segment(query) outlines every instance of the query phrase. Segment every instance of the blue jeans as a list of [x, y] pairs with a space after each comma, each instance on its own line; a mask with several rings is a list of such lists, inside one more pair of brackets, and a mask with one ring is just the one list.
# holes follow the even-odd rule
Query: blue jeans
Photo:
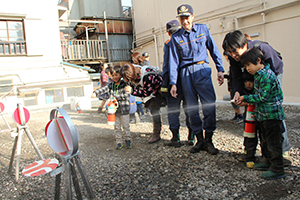
[[[290, 151], [290, 147], [291, 149], [287, 134], [287, 130], [285, 120], [282, 121], [283, 125], [284, 131], [282, 134], [283, 138], [282, 146], [282, 150], [283, 152], [288, 151]], [[278, 82], [279, 80], [280, 85], [282, 85], [282, 80], [283, 76], [282, 74], [278, 74], [277, 76]]]
[[144, 117], [143, 105], [144, 104], [141, 103], [137, 104], [137, 112], [139, 115], [143, 115]]

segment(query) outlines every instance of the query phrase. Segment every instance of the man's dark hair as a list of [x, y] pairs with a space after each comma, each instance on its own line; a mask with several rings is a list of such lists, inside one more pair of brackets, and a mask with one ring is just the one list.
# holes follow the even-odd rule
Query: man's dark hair
[[222, 46], [224, 51], [229, 51], [233, 52], [238, 48], [243, 48], [248, 42], [248, 41], [245, 35], [239, 30], [235, 30], [235, 31], [230, 32], [226, 34], [225, 38], [224, 38]]
[[259, 57], [261, 59], [261, 63], [264, 64], [264, 56], [260, 50], [258, 48], [254, 47], [252, 48], [251, 48], [244, 52], [241, 57], [240, 61], [243, 66], [247, 65], [247, 64], [251, 63], [255, 65], [257, 65], [257, 61]]

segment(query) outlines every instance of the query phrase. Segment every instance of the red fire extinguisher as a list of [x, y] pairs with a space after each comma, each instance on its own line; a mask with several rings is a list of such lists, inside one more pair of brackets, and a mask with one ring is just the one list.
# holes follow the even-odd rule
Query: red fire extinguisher
[[79, 102], [77, 102], [76, 105], [76, 109], [79, 115], [81, 113], [81, 109], [79, 105]]
[[255, 124], [256, 120], [254, 116], [254, 112], [255, 106], [253, 105], [248, 105], [247, 108], [245, 120], [245, 124], [244, 137], [253, 138], [255, 137]]
[[117, 101], [112, 98], [111, 98], [109, 103], [108, 104], [108, 124], [111, 125], [115, 125], [115, 115], [117, 107], [118, 106]]

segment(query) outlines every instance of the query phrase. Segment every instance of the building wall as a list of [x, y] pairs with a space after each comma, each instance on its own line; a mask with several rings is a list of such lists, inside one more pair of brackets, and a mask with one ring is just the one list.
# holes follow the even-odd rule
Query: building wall
[[[21, 102], [24, 106], [24, 98], [31, 98], [27, 95], [34, 95], [37, 101], [37, 105], [32, 106], [38, 108], [48, 106], [55, 107], [58, 105], [69, 103], [69, 99], [65, 97], [67, 87], [79, 86], [84, 88], [84, 92], [87, 97], [90, 97], [92, 90], [92, 83], [87, 71], [73, 67], [61, 65], [62, 57], [58, 19], [57, 1], [45, 1], [40, 8], [31, 5], [41, 5], [39, 0], [34, 0], [24, 1], [22, 0], [6, 1], [0, 9], [0, 20], [8, 16], [24, 16], [24, 28], [27, 50], [27, 55], [16, 55], [12, 56], [0, 55], [0, 80], [5, 79], [12, 80], [13, 90], [10, 94], [2, 98], [4, 94], [0, 93], [0, 99], [5, 105], [7, 113], [16, 108], [16, 103]], [[52, 90], [58, 88], [62, 89], [64, 97], [62, 102], [55, 104], [46, 104], [45, 90]]]
[[[226, 1], [216, 0], [207, 1], [191, 0], [188, 3], [193, 6], [195, 17], [194, 22], [207, 24], [222, 55], [223, 50], [221, 46], [225, 35], [232, 30], [239, 29], [246, 33], [251, 34], [260, 34], [252, 39], [267, 41], [276, 49], [282, 53], [284, 63], [283, 86], [283, 90], [285, 98], [284, 102], [300, 102], [300, 94], [296, 92], [300, 89], [297, 81], [300, 70], [298, 66], [298, 56], [300, 48], [300, 25], [300, 16], [299, 12], [300, 8], [300, 1], [294, 0], [289, 1], [281, 0], [276, 0], [268, 1], [264, 4], [262, 0], [230, 0]], [[170, 20], [176, 19], [176, 8], [184, 2], [177, 0], [133, 0], [133, 15], [134, 31], [136, 39], [136, 44], [141, 44], [149, 39], [155, 37], [156, 39], [134, 50], [141, 52], [148, 51], [150, 54], [150, 64], [162, 66], [163, 58], [163, 44], [170, 37], [166, 34], [165, 25]], [[219, 87], [216, 80], [216, 70], [213, 71], [212, 77], [218, 99], [222, 99], [224, 95], [228, 95], [227, 88], [227, 82]], [[228, 71], [229, 67], [227, 63], [223, 57], [224, 70]], [[212, 59], [210, 57], [210, 66], [215, 69]], [[265, 8], [265, 16], [258, 11]], [[263, 17], [266, 17], [264, 22]]]
[[89, 17], [94, 16], [99, 17], [103, 17], [103, 11], [106, 11], [106, 16], [109, 17], [123, 17], [123, 12], [121, 2], [121, 0], [108, 0], [110, 1], [104, 0], [71, 0], [70, 3], [70, 14], [69, 19], [80, 19], [83, 17]]

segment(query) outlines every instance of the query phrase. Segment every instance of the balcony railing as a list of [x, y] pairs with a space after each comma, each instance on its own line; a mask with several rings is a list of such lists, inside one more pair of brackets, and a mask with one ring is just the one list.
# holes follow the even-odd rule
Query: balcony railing
[[62, 55], [64, 60], [103, 60], [107, 59], [107, 53], [106, 49], [102, 48], [106, 46], [106, 41], [104, 40], [71, 40], [69, 41], [61, 41]]

